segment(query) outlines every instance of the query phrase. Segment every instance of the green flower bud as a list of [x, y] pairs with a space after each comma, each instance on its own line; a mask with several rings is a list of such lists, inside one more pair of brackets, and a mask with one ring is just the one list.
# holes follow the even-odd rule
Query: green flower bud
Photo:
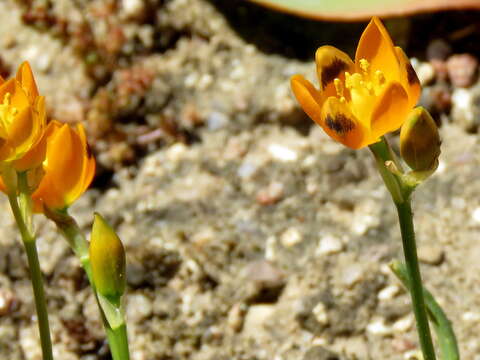
[[440, 146], [441, 142], [437, 126], [428, 111], [421, 107], [417, 107], [412, 110], [401, 129], [400, 138], [400, 151], [402, 157], [412, 170], [417, 171], [434, 171], [438, 165], [438, 158], [440, 154]]
[[102, 217], [99, 213], [95, 213], [89, 250], [93, 280], [98, 293], [113, 302], [117, 303], [124, 292], [126, 286], [125, 271], [126, 265], [125, 252], [121, 241], [114, 231]]

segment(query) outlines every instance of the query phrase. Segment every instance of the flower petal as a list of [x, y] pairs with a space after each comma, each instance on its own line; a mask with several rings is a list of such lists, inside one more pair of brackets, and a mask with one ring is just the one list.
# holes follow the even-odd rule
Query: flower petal
[[322, 101], [320, 93], [310, 82], [300, 75], [294, 75], [291, 79], [291, 87], [294, 94], [297, 100], [300, 104], [303, 109], [308, 116], [317, 123], [320, 124], [321, 120], [321, 107]]
[[388, 81], [399, 81], [400, 77], [400, 69], [393, 43], [387, 31], [381, 22], [377, 17], [373, 17], [367, 27], [362, 34], [356, 51], [355, 62], [357, 68], [356, 72], [361, 72], [360, 64], [360, 60], [363, 59], [367, 60], [370, 64], [369, 69], [370, 74], [374, 74], [378, 70], [380, 70]]
[[347, 105], [335, 97], [329, 97], [323, 104], [321, 116], [321, 122], [318, 123], [331, 138], [351, 148], [356, 149], [360, 148], [366, 145], [363, 140], [365, 139], [366, 129], [353, 114]]
[[406, 92], [400, 83], [395, 82], [388, 85], [378, 98], [373, 111], [371, 121], [371, 129], [372, 143], [385, 134], [399, 129], [405, 121], [408, 114], [411, 109], [409, 106], [409, 99]]
[[335, 89], [333, 83], [334, 79], [337, 78], [344, 80], [344, 74], [347, 70], [349, 72], [354, 72], [354, 63], [347, 54], [332, 46], [321, 46], [316, 52], [315, 59], [319, 83], [322, 91], [325, 92], [324, 98], [335, 95]]
[[408, 58], [404, 52], [400, 47], [395, 47], [396, 52], [398, 61], [400, 65], [401, 83], [408, 94], [410, 107], [413, 108], [417, 103], [420, 96], [421, 90], [420, 82], [415, 71], [412, 66]]
[[27, 61], [24, 61], [17, 70], [16, 79], [21, 85], [24, 90], [27, 94], [30, 102], [33, 103], [35, 98], [39, 95], [35, 80], [34, 79], [33, 73], [29, 64]]

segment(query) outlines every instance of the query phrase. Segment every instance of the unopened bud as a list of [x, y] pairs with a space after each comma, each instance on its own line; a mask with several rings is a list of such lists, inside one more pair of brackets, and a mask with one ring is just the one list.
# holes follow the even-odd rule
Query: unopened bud
[[96, 212], [93, 225], [89, 250], [93, 279], [96, 288], [99, 294], [112, 301], [117, 302], [123, 294], [126, 286], [125, 271], [126, 265], [125, 252], [122, 244], [118, 236], [105, 220]]
[[423, 107], [417, 107], [411, 111], [406, 121], [401, 128], [400, 139], [400, 151], [402, 157], [412, 170], [417, 171], [434, 171], [438, 164], [438, 158], [440, 154], [440, 146], [441, 142], [437, 126], [430, 114]]

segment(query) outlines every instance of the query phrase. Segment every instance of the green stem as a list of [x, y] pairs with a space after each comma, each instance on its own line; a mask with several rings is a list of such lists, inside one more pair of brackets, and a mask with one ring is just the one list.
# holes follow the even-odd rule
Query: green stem
[[[405, 183], [402, 177], [400, 164], [395, 163], [397, 160], [386, 140], [383, 137], [380, 141], [369, 146], [376, 160], [379, 171], [385, 184], [391, 195], [397, 209], [402, 239], [404, 253], [407, 271], [411, 286], [410, 291], [412, 303], [417, 325], [417, 329], [424, 360], [435, 360], [436, 358], [430, 331], [423, 293], [423, 289], [417, 255], [413, 219], [410, 200], [410, 195], [414, 188]], [[386, 167], [389, 162], [394, 164], [399, 175], [391, 171], [392, 169]]]
[[74, 218], [69, 215], [66, 211], [63, 212], [53, 211], [46, 209], [45, 214], [48, 218], [55, 222], [58, 228], [67, 241], [77, 257], [80, 261], [87, 275], [91, 288], [94, 293], [110, 346], [113, 360], [129, 360], [129, 352], [127, 335], [126, 330], [126, 324], [120, 311], [117, 312], [122, 319], [116, 318], [122, 324], [113, 329], [109, 323], [108, 318], [100, 302], [93, 279], [89, 251], [89, 244]]
[[424, 360], [434, 360], [436, 359], [428, 321], [423, 293], [423, 289], [417, 254], [414, 229], [413, 218], [410, 201], [409, 199], [401, 203], [395, 203], [397, 209], [401, 231], [403, 247], [407, 272], [410, 284], [410, 292], [412, 303], [417, 325], [417, 329]]
[[129, 360], [129, 351], [127, 334], [125, 322], [123, 324], [115, 329], [113, 329], [110, 327], [106, 327], [106, 330], [113, 359], [118, 360]]
[[383, 137], [380, 142], [375, 143], [369, 146], [373, 154], [377, 164], [377, 167], [383, 180], [393, 199], [395, 203], [399, 202], [403, 202], [405, 200], [404, 189], [402, 189], [402, 185], [398, 178], [386, 167], [385, 163], [389, 161], [393, 162], [400, 169], [400, 165], [396, 163], [396, 158], [393, 154], [388, 144]]
[[27, 255], [36, 308], [43, 358], [43, 360], [53, 360], [52, 345], [50, 335], [49, 323], [45, 295], [43, 285], [43, 280], [40, 268], [35, 241], [35, 236], [31, 231], [27, 225], [29, 222], [24, 219], [22, 212], [18, 204], [15, 194], [9, 193], [8, 197], [17, 225], [20, 231]]
[[[429, 318], [437, 335], [442, 360], [459, 360], [460, 356], [456, 337], [450, 321], [441, 307], [437, 302], [432, 294], [424, 287], [423, 289], [425, 301]], [[395, 261], [390, 264], [390, 268], [406, 288], [410, 292], [411, 286], [405, 265], [397, 261]]]
[[87, 275], [89, 282], [93, 289], [95, 289], [93, 280], [90, 260], [89, 255], [89, 244], [79, 227], [74, 218], [70, 216], [67, 212], [61, 212], [45, 209], [45, 215], [54, 222], [61, 233], [64, 237], [79, 260]]

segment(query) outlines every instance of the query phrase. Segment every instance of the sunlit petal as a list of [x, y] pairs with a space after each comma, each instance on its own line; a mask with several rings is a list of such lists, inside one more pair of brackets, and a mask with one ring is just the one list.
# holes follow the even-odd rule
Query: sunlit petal
[[366, 130], [354, 115], [346, 104], [335, 97], [329, 97], [325, 102], [322, 108], [320, 125], [329, 136], [347, 146], [354, 149], [357, 149], [365, 145], [363, 143], [365, 131]]
[[363, 59], [367, 60], [369, 64], [369, 71], [372, 75], [378, 70], [382, 71], [388, 81], [399, 81], [400, 77], [400, 69], [393, 43], [387, 31], [381, 22], [377, 17], [373, 17], [361, 36], [357, 49], [355, 59], [356, 71], [361, 73], [360, 60]]
[[410, 110], [408, 95], [399, 83], [391, 83], [377, 99], [372, 115], [371, 124], [371, 134], [373, 140], [389, 132], [399, 129], [405, 120]]

